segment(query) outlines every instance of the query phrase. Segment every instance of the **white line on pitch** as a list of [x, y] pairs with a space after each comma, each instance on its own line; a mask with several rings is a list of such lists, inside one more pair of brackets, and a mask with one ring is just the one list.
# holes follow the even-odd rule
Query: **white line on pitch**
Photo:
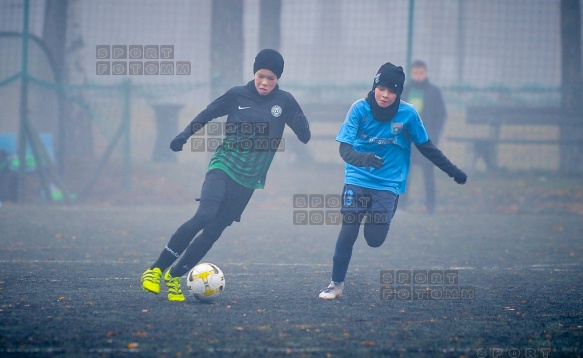
[[[498, 266], [486, 266], [482, 267], [464, 266], [455, 266], [451, 267], [435, 266], [423, 268], [417, 267], [412, 267], [408, 268], [404, 267], [388, 267], [383, 269], [398, 270], [414, 270], [418, 269], [429, 270], [463, 270], [467, 271], [484, 270], [542, 270], [546, 269], [565, 270], [564, 268], [577, 268], [583, 266], [579, 263], [566, 263], [562, 264], [559, 263], [555, 264], [542, 264], [520, 265], [504, 267]], [[119, 264], [143, 264], [140, 262], [133, 262], [106, 260], [106, 261], [80, 260], [0, 260], [0, 264], [29, 264], [33, 263], [54, 264], [104, 264], [108, 265]], [[258, 262], [224, 262], [221, 266], [254, 266], [291, 267], [295, 266], [314, 267], [329, 267], [333, 265], [329, 264], [309, 263], [280, 263]], [[356, 268], [370, 268], [370, 265], [356, 264], [350, 266]]]

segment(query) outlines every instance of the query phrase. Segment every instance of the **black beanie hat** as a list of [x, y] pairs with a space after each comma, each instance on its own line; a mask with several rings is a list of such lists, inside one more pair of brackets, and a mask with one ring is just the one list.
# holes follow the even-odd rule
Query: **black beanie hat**
[[405, 80], [405, 75], [402, 67], [393, 65], [393, 64], [388, 62], [382, 65], [377, 72], [377, 74], [374, 78], [373, 85], [373, 91], [377, 86], [381, 85], [388, 88], [392, 92], [400, 96], [402, 93]]
[[278, 51], [271, 49], [263, 49], [256, 56], [253, 68], [253, 73], [255, 73], [261, 69], [266, 69], [271, 71], [279, 78], [281, 77], [284, 67], [284, 60], [282, 56]]

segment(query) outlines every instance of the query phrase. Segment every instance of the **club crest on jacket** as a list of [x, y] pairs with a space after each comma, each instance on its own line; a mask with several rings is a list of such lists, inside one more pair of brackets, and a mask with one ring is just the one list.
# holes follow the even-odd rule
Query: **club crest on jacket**
[[274, 105], [271, 109], [271, 114], [275, 117], [279, 117], [282, 113], [282, 108], [280, 106], [276, 105]]

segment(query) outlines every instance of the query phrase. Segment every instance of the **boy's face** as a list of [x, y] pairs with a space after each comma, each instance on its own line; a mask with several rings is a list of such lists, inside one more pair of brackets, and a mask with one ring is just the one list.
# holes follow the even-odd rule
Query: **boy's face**
[[387, 87], [381, 86], [377, 86], [374, 91], [375, 99], [377, 103], [380, 107], [384, 108], [388, 107], [394, 103], [398, 95], [390, 91]]
[[254, 80], [255, 87], [257, 91], [260, 95], [268, 95], [275, 87], [278, 81], [277, 76], [270, 70], [264, 69], [260, 69], [255, 73]]
[[416, 82], [423, 82], [428, 77], [428, 73], [426, 68], [424, 67], [412, 67], [410, 71], [411, 71], [411, 79]]

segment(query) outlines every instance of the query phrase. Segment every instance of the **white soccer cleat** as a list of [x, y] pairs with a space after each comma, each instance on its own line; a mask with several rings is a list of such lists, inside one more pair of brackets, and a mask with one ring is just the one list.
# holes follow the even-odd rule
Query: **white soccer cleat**
[[331, 282], [328, 287], [320, 292], [319, 297], [319, 298], [327, 300], [330, 300], [341, 297], [343, 292], [344, 282], [337, 282], [331, 281]]

